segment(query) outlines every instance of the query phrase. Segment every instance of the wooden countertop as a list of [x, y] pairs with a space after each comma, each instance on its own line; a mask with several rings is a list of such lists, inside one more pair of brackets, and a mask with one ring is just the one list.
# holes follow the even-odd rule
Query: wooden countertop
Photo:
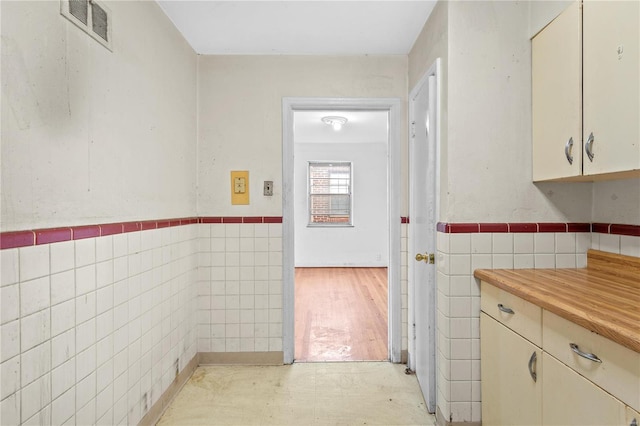
[[640, 258], [613, 254], [589, 249], [587, 256], [587, 267], [576, 269], [536, 269], [502, 270], [479, 269], [474, 272], [475, 277], [535, 304], [566, 319], [612, 340], [635, 351], [640, 353]]

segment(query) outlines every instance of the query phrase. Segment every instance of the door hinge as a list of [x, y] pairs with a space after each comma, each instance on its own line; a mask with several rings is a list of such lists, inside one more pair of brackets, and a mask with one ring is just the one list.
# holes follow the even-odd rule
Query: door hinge
[[414, 121], [412, 121], [411, 124], [411, 138], [415, 138], [415, 126], [416, 122]]

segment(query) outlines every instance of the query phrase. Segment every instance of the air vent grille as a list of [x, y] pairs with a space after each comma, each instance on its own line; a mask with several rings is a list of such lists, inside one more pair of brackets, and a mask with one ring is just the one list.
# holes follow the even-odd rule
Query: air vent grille
[[99, 0], [61, 0], [61, 14], [78, 27], [108, 49], [112, 50], [111, 42], [112, 36], [111, 14], [108, 8]]

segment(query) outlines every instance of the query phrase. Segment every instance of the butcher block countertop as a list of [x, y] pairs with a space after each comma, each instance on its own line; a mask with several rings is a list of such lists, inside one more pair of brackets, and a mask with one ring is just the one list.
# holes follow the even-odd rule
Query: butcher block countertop
[[635, 351], [640, 353], [640, 258], [609, 253], [589, 249], [587, 256], [587, 267], [575, 269], [522, 269], [518, 270], [486, 269], [479, 269], [474, 272], [475, 277], [535, 304], [566, 319]]

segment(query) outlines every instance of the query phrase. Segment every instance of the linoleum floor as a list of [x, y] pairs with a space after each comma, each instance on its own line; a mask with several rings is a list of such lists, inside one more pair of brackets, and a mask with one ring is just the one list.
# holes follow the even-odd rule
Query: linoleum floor
[[405, 365], [385, 362], [361, 362], [335, 363], [303, 363], [281, 366], [199, 366], [160, 419], [158, 425], [379, 425], [434, 425], [434, 417], [428, 413], [415, 376], [404, 374]]

